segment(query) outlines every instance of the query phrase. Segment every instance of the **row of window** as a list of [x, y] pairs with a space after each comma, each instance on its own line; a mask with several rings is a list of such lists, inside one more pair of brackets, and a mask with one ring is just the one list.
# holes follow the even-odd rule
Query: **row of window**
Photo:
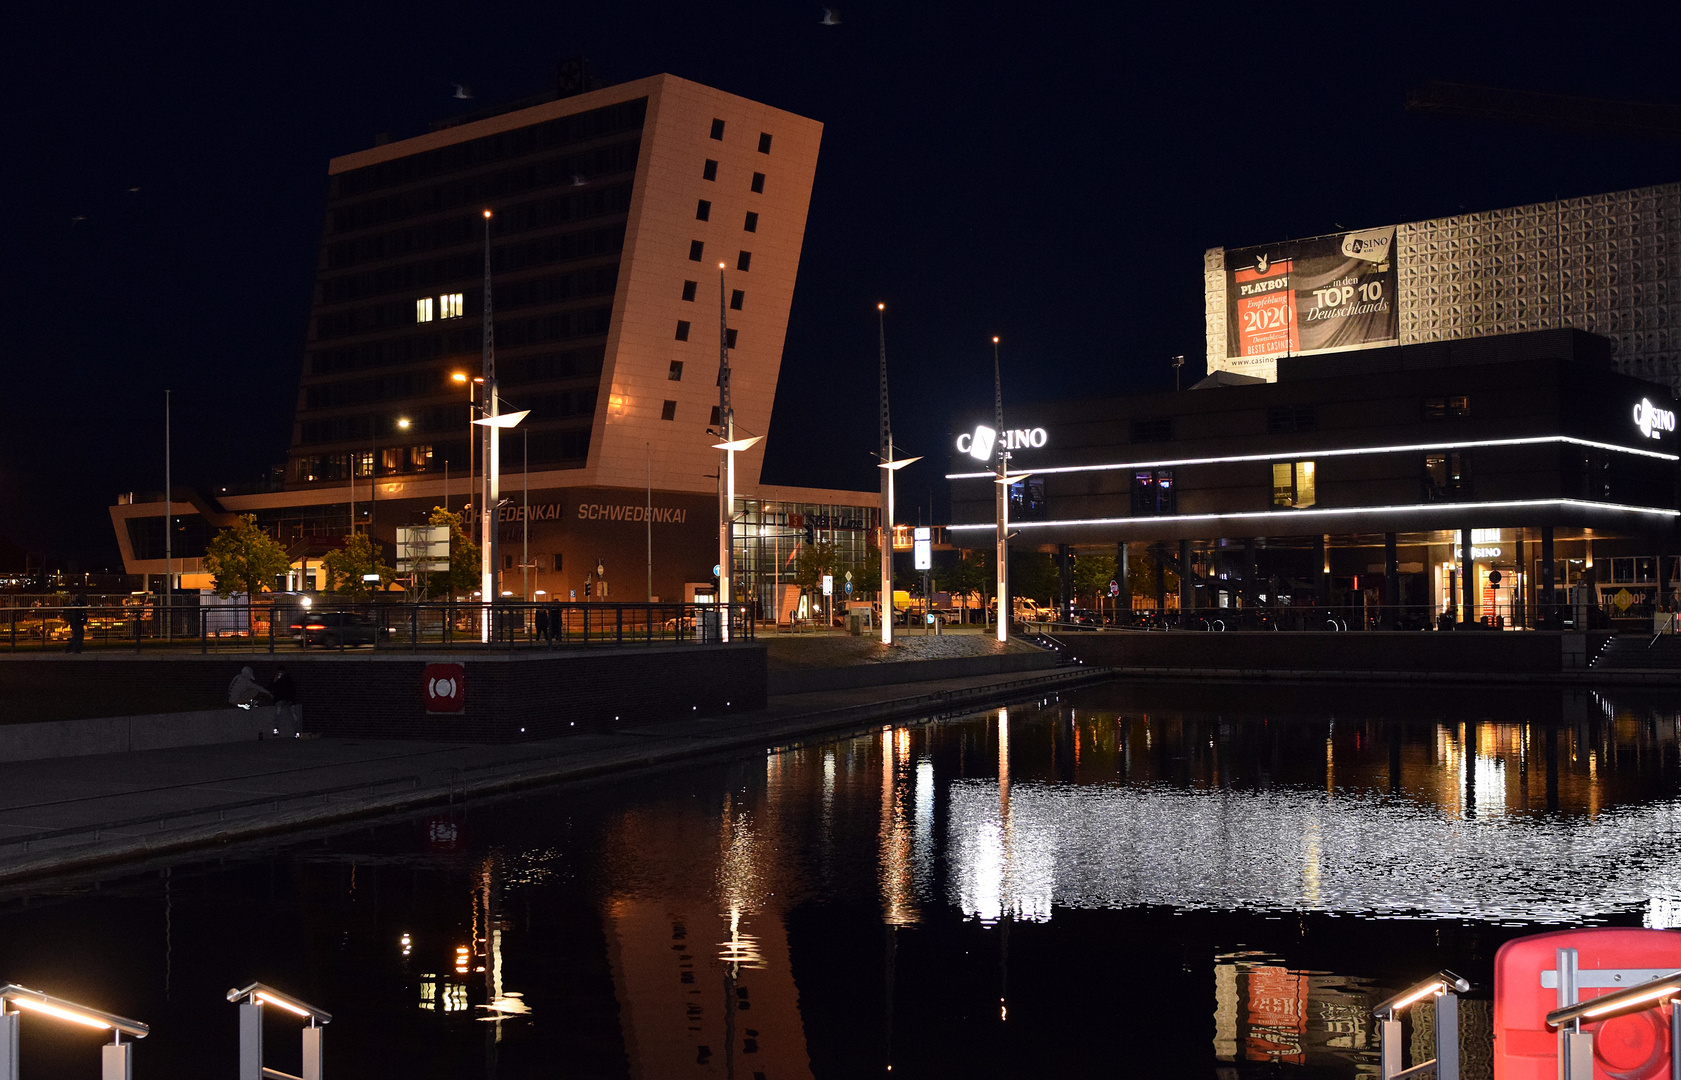
[[[711, 210], [711, 200], [702, 199], [697, 202], [696, 220], [709, 222]], [[743, 228], [747, 232], [756, 232], [759, 220], [759, 214], [755, 211], [746, 211]]]
[[[705, 159], [703, 163], [703, 180], [716, 183], [719, 163], [713, 159]], [[754, 193], [760, 194], [764, 193], [766, 178], [764, 173], [755, 171], [751, 174], [750, 185], [750, 190]]]
[[[726, 125], [724, 119], [714, 118], [711, 123], [710, 138], [717, 141], [723, 141]], [[758, 152], [769, 155], [773, 138], [770, 133], [760, 132], [758, 143]]]
[[[676, 329], [675, 340], [680, 341], [688, 341], [690, 336], [691, 322], [684, 320], [678, 320]], [[725, 344], [727, 348], [735, 349], [737, 340], [737, 329], [728, 327], [725, 331]]]
[[[688, 256], [690, 261], [700, 262], [704, 261], [704, 242], [700, 240], [692, 240]], [[748, 272], [750, 268], [752, 253], [745, 250], [738, 252], [737, 271]]]
[[[674, 421], [676, 416], [677, 402], [673, 400], [666, 400], [662, 402], [661, 417], [662, 421]], [[721, 411], [719, 405], [711, 405], [708, 423], [710, 427], [717, 428], [721, 423]], [[673, 367], [680, 369], [680, 362], [674, 362]]]
[[440, 295], [436, 300], [436, 308], [432, 297], [424, 297], [415, 301], [417, 323], [433, 322], [435, 312], [438, 319], [460, 318], [463, 314], [463, 293], [458, 293]]
[[[1280, 405], [1267, 408], [1267, 430], [1269, 434], [1309, 433], [1317, 430], [1316, 408], [1310, 405]], [[1134, 444], [1162, 443], [1173, 440], [1173, 417], [1152, 417], [1131, 420], [1129, 427], [1129, 441]], [[1421, 400], [1421, 418], [1426, 421], [1438, 421], [1463, 418], [1470, 415], [1467, 396], [1427, 398]]]

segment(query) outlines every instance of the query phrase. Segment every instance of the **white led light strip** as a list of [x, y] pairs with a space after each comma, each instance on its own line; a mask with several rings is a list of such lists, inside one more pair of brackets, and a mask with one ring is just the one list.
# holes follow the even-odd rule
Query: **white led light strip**
[[[1681, 511], [1613, 503], [1601, 503], [1572, 499], [1538, 499], [1497, 501], [1474, 503], [1436, 503], [1292, 510], [1273, 510], [1175, 515], [1157, 515], [1041, 521], [1010, 521], [1010, 526], [1015, 529], [1108, 525], [1125, 525], [1176, 522], [1271, 519], [1281, 522], [1299, 518], [1406, 512], [1442, 512], [1566, 507], [1630, 513], [1672, 518], [1681, 517]], [[948, 531], [975, 530], [996, 530], [995, 523], [947, 525]], [[1287, 529], [1277, 535], [1288, 535]]]
[[[1229, 463], [1285, 461], [1378, 454], [1493, 447], [1553, 444], [1567, 444], [1624, 453], [1672, 462], [1681, 460], [1677, 455], [1566, 436], [1538, 436], [1521, 438], [1347, 448], [1283, 451], [1261, 454], [1236, 455], [1057, 467], [1035, 467], [1030, 470], [1037, 475]], [[946, 474], [947, 479], [992, 478], [994, 472], [981, 472]]]

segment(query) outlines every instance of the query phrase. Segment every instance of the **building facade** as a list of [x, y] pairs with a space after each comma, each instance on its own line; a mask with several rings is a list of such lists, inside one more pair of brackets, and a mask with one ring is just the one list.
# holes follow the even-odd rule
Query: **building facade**
[[1204, 278], [1207, 370], [1226, 370], [1271, 380], [1279, 358], [1314, 352], [1443, 341], [1570, 327], [1608, 338], [1616, 371], [1681, 389], [1681, 184], [1668, 184], [1240, 249], [1214, 247], [1204, 254]]
[[[1673, 605], [1678, 517], [1676, 403], [1665, 385], [1615, 372], [1610, 341], [1574, 329], [1279, 359], [1276, 382], [1227, 385], [1106, 401], [1079, 400], [1006, 411], [1011, 472], [1031, 474], [1010, 486], [1013, 545], [1076, 556], [1082, 550], [1117, 554], [1123, 588], [1129, 564], [1150, 563], [1156, 582], [1121, 598], [1126, 607], [1212, 611], [1353, 607], [1381, 613], [1380, 621], [1429, 626], [1448, 621], [1536, 625], [1547, 610], [1573, 601], [1631, 617]], [[954, 446], [952, 535], [963, 546], [985, 548], [994, 542], [993, 472], [963, 452], [978, 442], [979, 426]]]
[[[237, 513], [250, 512], [294, 550], [301, 584], [307, 585], [307, 561], [365, 529], [390, 552], [398, 525], [422, 524], [432, 507], [471, 508], [480, 461], [471, 424], [482, 393], [486, 263], [490, 274], [495, 373], [503, 412], [530, 410], [522, 425], [501, 435], [501, 591], [565, 599], [605, 572], [613, 600], [686, 599], [707, 588], [717, 556], [720, 345], [728, 345], [736, 437], [764, 435], [769, 425], [821, 134], [818, 122], [666, 74], [496, 113], [331, 160], [314, 296], [291, 446], [280, 491], [177, 494], [174, 552], [187, 587], [204, 584], [197, 561], [209, 536]], [[764, 443], [737, 455], [738, 514], [752, 508], [755, 529], [801, 534], [808, 515], [856, 524], [846, 540], [859, 548], [875, 524], [868, 494], [760, 486]], [[146, 496], [112, 508], [128, 572], [164, 574], [162, 499]]]

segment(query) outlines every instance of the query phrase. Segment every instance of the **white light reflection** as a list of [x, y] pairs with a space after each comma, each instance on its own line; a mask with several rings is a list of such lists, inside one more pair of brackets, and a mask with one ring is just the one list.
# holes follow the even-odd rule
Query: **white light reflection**
[[[1163, 785], [1080, 787], [1019, 781], [1010, 786], [1004, 820], [999, 815], [1001, 785], [989, 780], [959, 780], [949, 784], [950, 899], [967, 914], [991, 921], [1011, 910], [1026, 918], [1048, 918], [1052, 903], [1080, 909], [1162, 904], [1187, 909], [1310, 910], [1438, 918], [1508, 919], [1542, 923], [1595, 922], [1611, 912], [1644, 910], [1649, 920], [1681, 922], [1681, 849], [1673, 841], [1681, 800], [1603, 810], [1597, 818], [1479, 814], [1474, 818], [1400, 798], [1341, 790], [1333, 800], [1318, 790], [1182, 790]], [[1477, 799], [1502, 789], [1491, 775]]]

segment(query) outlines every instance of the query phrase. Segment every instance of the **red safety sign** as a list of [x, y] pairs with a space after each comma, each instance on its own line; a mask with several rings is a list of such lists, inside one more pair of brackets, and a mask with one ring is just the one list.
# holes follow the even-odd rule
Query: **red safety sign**
[[[1559, 949], [1575, 949], [1577, 1001], [1585, 1001], [1681, 970], [1681, 932], [1632, 928], [1596, 928], [1535, 935], [1508, 942], [1496, 954], [1493, 1015], [1495, 1080], [1557, 1080], [1559, 1034], [1546, 1026], [1546, 1014], [1567, 1004], [1559, 999]], [[1594, 1080], [1641, 1080], [1670, 1076], [1669, 1017], [1665, 1006], [1584, 1025], [1582, 1029], [1593, 1033]]]
[[465, 665], [454, 663], [425, 664], [423, 676], [423, 693], [427, 713], [451, 714], [463, 712], [465, 704]]

